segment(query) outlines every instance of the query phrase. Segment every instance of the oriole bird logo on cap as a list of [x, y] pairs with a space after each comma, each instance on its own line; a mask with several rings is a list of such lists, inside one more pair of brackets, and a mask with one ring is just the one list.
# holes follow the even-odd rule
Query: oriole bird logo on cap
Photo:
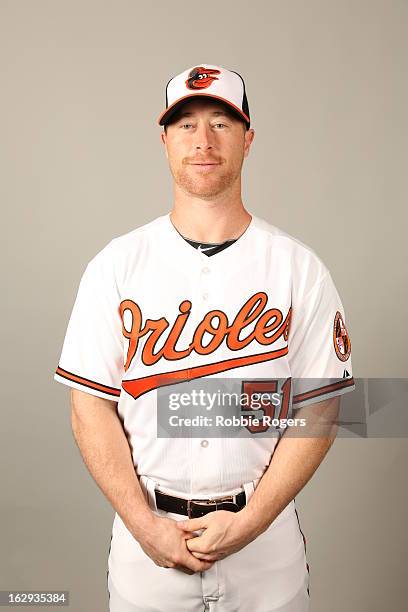
[[189, 78], [185, 81], [187, 88], [192, 89], [201, 89], [208, 88], [214, 80], [218, 80], [217, 76], [211, 76], [213, 75], [220, 74], [220, 70], [201, 67], [196, 67], [191, 70], [189, 74]]

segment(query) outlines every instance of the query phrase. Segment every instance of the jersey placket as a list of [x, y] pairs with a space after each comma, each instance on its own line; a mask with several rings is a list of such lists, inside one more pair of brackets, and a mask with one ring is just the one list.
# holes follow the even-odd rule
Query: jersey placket
[[[220, 469], [219, 445], [221, 440], [214, 438], [193, 437], [191, 439], [191, 474], [190, 491], [192, 495], [201, 493], [204, 489], [208, 490], [208, 478], [214, 483], [214, 476]], [[218, 272], [214, 260], [198, 250], [197, 269], [193, 283], [191, 318], [193, 331], [197, 327], [209, 310], [214, 307], [212, 303], [214, 297], [212, 289], [214, 282], [214, 275]], [[190, 354], [188, 360], [188, 366], [189, 370], [195, 366], [202, 364], [202, 357], [193, 350]], [[205, 409], [201, 408], [200, 414], [206, 414]], [[215, 482], [220, 482], [218, 477]], [[215, 494], [216, 490], [211, 492]]]

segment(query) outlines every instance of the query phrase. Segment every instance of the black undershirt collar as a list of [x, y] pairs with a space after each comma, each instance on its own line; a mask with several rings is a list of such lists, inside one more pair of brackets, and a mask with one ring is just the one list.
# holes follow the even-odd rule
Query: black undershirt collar
[[206, 255], [211, 256], [227, 248], [234, 243], [238, 239], [233, 239], [227, 240], [221, 243], [212, 243], [200, 242], [189, 239], [183, 236], [184, 239], [192, 246], [197, 249], [198, 249]]

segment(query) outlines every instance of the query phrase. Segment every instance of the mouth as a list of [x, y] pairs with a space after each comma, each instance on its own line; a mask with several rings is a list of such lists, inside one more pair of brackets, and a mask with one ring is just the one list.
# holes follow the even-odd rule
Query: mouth
[[203, 170], [211, 170], [221, 164], [218, 163], [192, 163], [194, 164], [189, 164], [194, 166], [198, 169]]
[[221, 162], [217, 162], [209, 160], [209, 161], [190, 162], [190, 165], [201, 166], [213, 166], [220, 165]]

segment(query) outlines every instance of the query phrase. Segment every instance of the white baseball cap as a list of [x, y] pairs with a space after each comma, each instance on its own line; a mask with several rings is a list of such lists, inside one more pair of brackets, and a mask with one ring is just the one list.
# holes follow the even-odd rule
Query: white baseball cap
[[208, 97], [213, 98], [226, 104], [250, 127], [250, 119], [248, 103], [245, 90], [245, 84], [242, 78], [238, 73], [219, 66], [205, 64], [201, 64], [189, 68], [169, 80], [166, 86], [166, 107], [157, 120], [159, 125], [165, 125], [180, 106], [187, 100], [196, 97]]

